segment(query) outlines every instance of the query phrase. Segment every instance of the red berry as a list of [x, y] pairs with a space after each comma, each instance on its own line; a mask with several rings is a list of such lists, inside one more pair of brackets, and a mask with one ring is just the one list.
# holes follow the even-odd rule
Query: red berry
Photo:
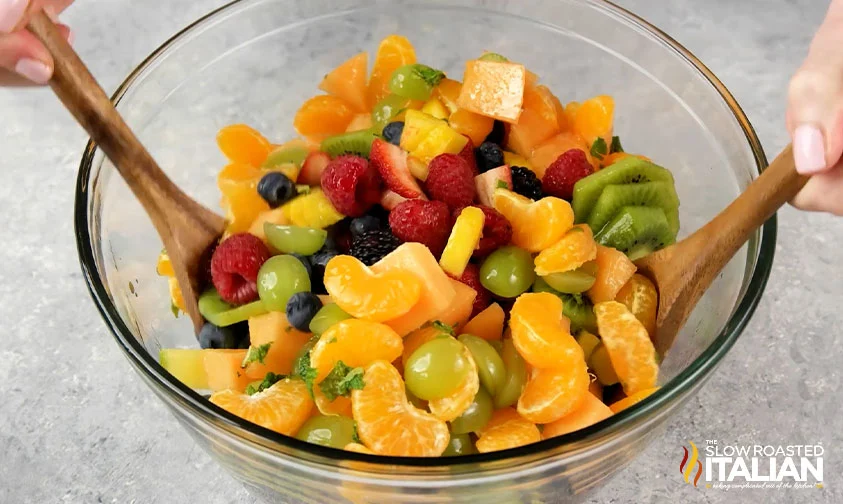
[[468, 139], [468, 141], [464, 148], [457, 155], [465, 160], [466, 162], [472, 170], [474, 176], [479, 175], [479, 171], [476, 160], [475, 155], [475, 147], [471, 139], [467, 135], [463, 135]]
[[456, 279], [469, 286], [477, 292], [473, 305], [471, 317], [473, 317], [483, 310], [491, 304], [491, 293], [481, 284], [480, 279], [479, 268], [476, 264], [469, 263], [466, 267], [462, 276]]
[[217, 246], [211, 260], [211, 272], [213, 284], [222, 299], [231, 304], [239, 305], [254, 301], [259, 297], [256, 284], [259, 270], [265, 261], [269, 259], [270, 253], [265, 244], [257, 237], [248, 233], [240, 233], [232, 235]]
[[440, 201], [408, 200], [397, 205], [389, 214], [389, 225], [394, 235], [404, 242], [417, 242], [426, 245], [436, 257], [440, 256], [448, 240], [452, 226], [451, 214], [447, 205]]
[[[477, 248], [473, 253], [473, 257], [480, 258], [485, 257], [495, 250], [510, 243], [512, 236], [512, 227], [509, 221], [499, 212], [493, 208], [482, 205], [473, 205], [482, 210], [485, 215], [484, 227], [482, 233], [482, 237]], [[454, 213], [455, 219], [463, 209], [457, 209]]]
[[473, 203], [475, 196], [474, 174], [466, 161], [458, 155], [452, 154], [440, 154], [431, 160], [427, 179], [424, 184], [431, 199], [445, 202], [452, 209], [467, 206]]
[[542, 180], [542, 188], [545, 194], [555, 196], [569, 201], [572, 199], [574, 186], [576, 182], [592, 173], [593, 169], [586, 157], [585, 152], [579, 149], [571, 149], [560, 155], [547, 169]]
[[338, 157], [330, 162], [323, 172], [321, 178], [321, 187], [325, 194], [337, 211], [347, 216], [356, 217], [363, 215], [369, 208], [380, 200], [382, 191], [382, 180], [377, 170], [364, 158], [353, 155], [344, 155]]

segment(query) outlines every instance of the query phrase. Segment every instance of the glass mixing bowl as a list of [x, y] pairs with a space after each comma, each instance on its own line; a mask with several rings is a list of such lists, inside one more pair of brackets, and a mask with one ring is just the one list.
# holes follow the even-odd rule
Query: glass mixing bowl
[[[748, 120], [724, 86], [694, 56], [652, 25], [609, 3], [596, 0], [429, 0], [425, 1], [319, 0], [240, 0], [207, 15], [165, 43], [132, 73], [113, 97], [119, 111], [167, 173], [192, 196], [212, 208], [219, 208], [215, 177], [225, 161], [214, 144], [217, 129], [230, 123], [247, 122], [278, 142], [295, 136], [291, 120], [302, 101], [318, 92], [316, 85], [330, 69], [361, 50], [374, 51], [379, 39], [394, 32], [408, 37], [417, 48], [418, 58], [460, 78], [464, 61], [490, 49], [523, 63], [566, 102], [604, 93], [616, 97], [616, 130], [627, 151], [643, 153], [675, 172], [680, 201], [683, 237], [720, 212], [766, 165], [765, 155]], [[95, 145], [89, 144], [82, 160], [76, 195], [76, 230], [81, 263], [95, 303], [134, 368], [204, 449], [260, 498], [272, 502], [343, 502], [394, 503], [473, 502], [496, 503], [575, 501], [615, 473], [661, 433], [659, 429], [706, 380], [741, 333], [760, 298], [771, 267], [775, 245], [776, 223], [771, 219], [738, 254], [706, 294], [662, 365], [660, 391], [633, 407], [584, 430], [517, 449], [453, 459], [389, 458], [350, 453], [307, 444], [252, 425], [218, 408], [173, 378], [157, 362], [159, 348], [196, 345], [189, 320], [171, 316], [166, 282], [155, 274], [155, 262], [161, 246], [153, 227], [123, 181]]]

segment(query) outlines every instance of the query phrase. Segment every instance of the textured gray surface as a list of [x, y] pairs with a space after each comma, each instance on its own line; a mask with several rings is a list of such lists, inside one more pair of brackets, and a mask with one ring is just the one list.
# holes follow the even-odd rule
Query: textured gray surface
[[[0, 502], [253, 503], [251, 498], [200, 451], [128, 367], [89, 300], [78, 268], [71, 221], [74, 178], [85, 136], [46, 90], [0, 90], [0, 144], [3, 154], [0, 211], [5, 223], [0, 228], [0, 317], [4, 322], [4, 344], [0, 353]], [[843, 318], [836, 302], [843, 292], [838, 279], [843, 222], [821, 215], [801, 214], [789, 208], [781, 212], [776, 263], [767, 292], [751, 324], [705, 388], [670, 423], [664, 436], [592, 498], [592, 502], [779, 502], [784, 503], [843, 502], [840, 455], [843, 448], [843, 421], [837, 410], [843, 398], [840, 334]], [[644, 16], [693, 51], [725, 82], [743, 106], [771, 157], [787, 142], [783, 118], [787, 79], [799, 63], [828, 2], [817, 0], [670, 1], [625, 0], [618, 3]], [[64, 17], [77, 31], [76, 47], [106, 89], [113, 89], [142, 58], [183, 25], [224, 2], [217, 0], [134, 2], [127, 0], [79, 0]], [[677, 468], [682, 444], [689, 440], [719, 439], [722, 443], [800, 444], [821, 442], [826, 448], [824, 490], [729, 492], [690, 488], [679, 480]]]

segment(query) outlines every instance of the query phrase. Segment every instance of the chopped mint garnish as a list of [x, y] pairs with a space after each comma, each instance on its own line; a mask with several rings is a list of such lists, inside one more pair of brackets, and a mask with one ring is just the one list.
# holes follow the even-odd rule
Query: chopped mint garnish
[[604, 156], [608, 153], [608, 147], [605, 141], [602, 137], [598, 137], [594, 142], [591, 147], [590, 152], [592, 156], [598, 159], [602, 160]]
[[496, 183], [496, 188], [509, 189], [509, 186], [504, 180], [498, 179]]
[[613, 136], [609, 151], [610, 153], [623, 152], [624, 152], [623, 148], [621, 144], [619, 136]]
[[352, 441], [356, 443], [362, 443], [361, 439], [359, 438], [357, 422], [355, 420], [353, 423], [353, 427]]
[[299, 184], [297, 185], [296, 186], [297, 194], [302, 195], [310, 194], [311, 192], [311, 188], [309, 185]]
[[439, 70], [437, 70], [425, 65], [417, 64], [414, 68], [414, 72], [431, 87], [437, 86], [441, 80], [445, 78], [445, 73]]
[[294, 361], [292, 373], [293, 377], [301, 379], [305, 384], [312, 398], [314, 396], [313, 391], [313, 386], [318, 373], [317, 369], [310, 366], [310, 349]]
[[252, 346], [249, 349], [241, 365], [241, 369], [247, 367], [249, 363], [258, 362], [263, 365], [265, 358], [272, 343], [270, 342], [256, 347]]
[[433, 322], [432, 326], [439, 331], [446, 334], [451, 336], [455, 336], [455, 330], [456, 326], [452, 326], [438, 320]]
[[359, 390], [364, 387], [363, 374], [364, 372], [362, 368], [352, 368], [346, 365], [342, 361], [338, 361], [330, 373], [319, 385], [319, 387], [328, 400], [332, 401], [340, 396], [348, 396], [353, 389]]
[[258, 381], [250, 383], [246, 388], [245, 392], [249, 395], [253, 395], [263, 391], [270, 387], [282, 379], [286, 378], [284, 375], [276, 374], [272, 372], [268, 372], [262, 381]]

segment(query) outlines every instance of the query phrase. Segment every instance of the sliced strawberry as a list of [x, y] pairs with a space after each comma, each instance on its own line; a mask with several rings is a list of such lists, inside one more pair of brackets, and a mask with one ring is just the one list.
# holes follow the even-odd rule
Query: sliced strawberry
[[[401, 203], [410, 200], [402, 196], [391, 190], [387, 189], [382, 195], [380, 203], [382, 207], [389, 211], [393, 210], [397, 206]], [[418, 198], [414, 198], [421, 200], [427, 200], [427, 197], [423, 194]]]
[[330, 162], [331, 158], [328, 154], [320, 151], [316, 151], [308, 154], [302, 166], [296, 182], [300, 184], [304, 184], [312, 186], [320, 185], [322, 173]]
[[475, 184], [479, 202], [483, 205], [494, 207], [494, 194], [496, 189], [503, 186], [511, 191], [513, 187], [511, 169], [508, 165], [504, 165], [497, 168], [495, 168], [475, 177]]
[[402, 196], [409, 199], [414, 199], [424, 194], [408, 167], [406, 151], [397, 146], [376, 137], [371, 147], [369, 158], [371, 163], [378, 171], [389, 189]]

